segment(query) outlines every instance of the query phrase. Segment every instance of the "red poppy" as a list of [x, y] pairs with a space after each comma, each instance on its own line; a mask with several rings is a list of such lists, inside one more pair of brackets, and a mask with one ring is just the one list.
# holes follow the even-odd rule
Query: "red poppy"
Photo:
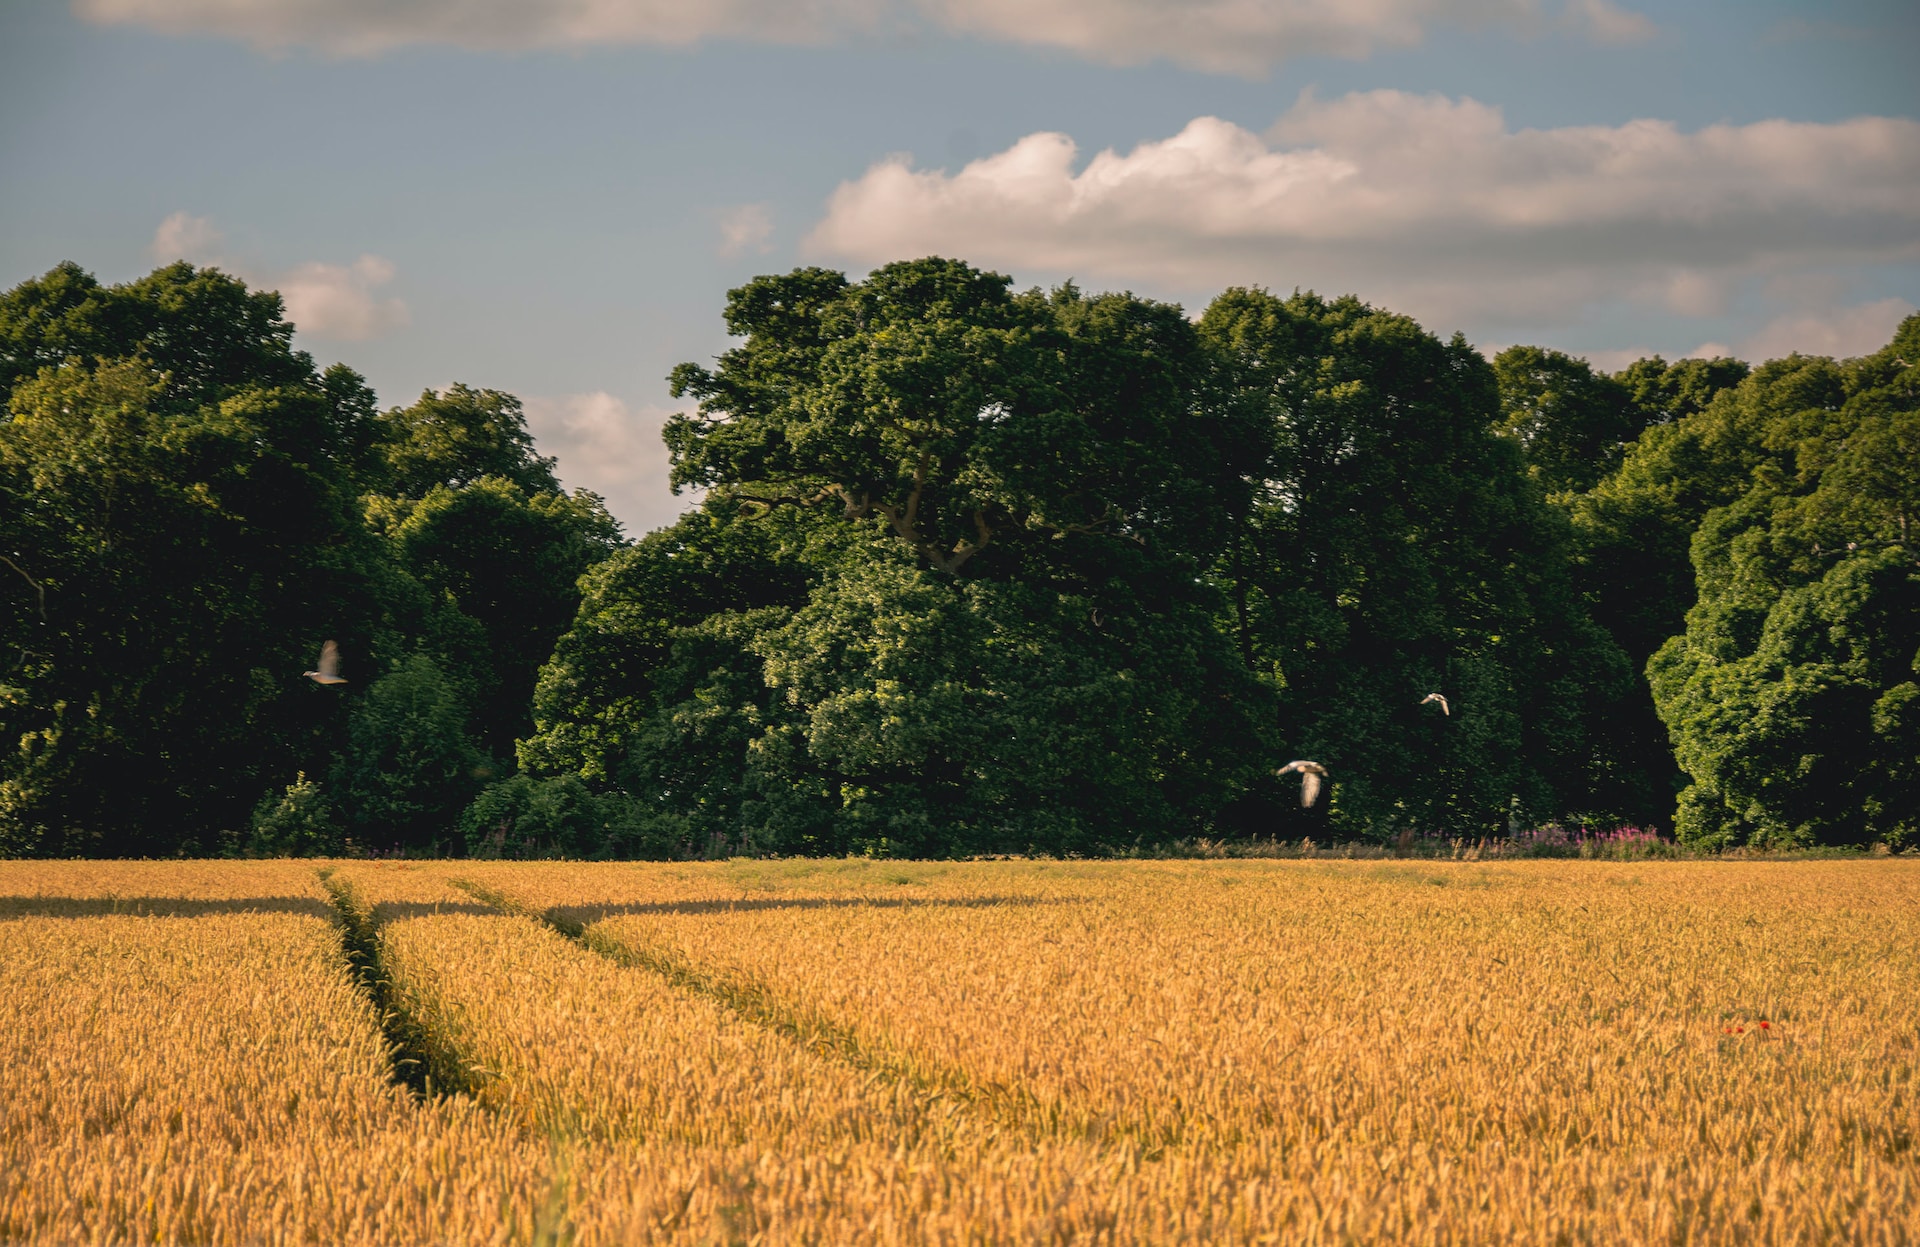
[[1736, 1027], [1734, 1033], [1739, 1034], [1744, 1033], [1745, 1027]]
[[1763, 1020], [1758, 1023], [1759, 1027], [1762, 1029], [1770, 1029], [1770, 1023]]

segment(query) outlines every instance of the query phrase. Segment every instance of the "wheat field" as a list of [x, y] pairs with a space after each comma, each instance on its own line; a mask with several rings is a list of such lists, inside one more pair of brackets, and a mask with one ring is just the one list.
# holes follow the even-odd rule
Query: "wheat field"
[[103, 1243], [1146, 1242], [1913, 1243], [1920, 1229], [1920, 861], [1787, 862], [1369, 861], [579, 864], [395, 862], [0, 863], [0, 1241]]

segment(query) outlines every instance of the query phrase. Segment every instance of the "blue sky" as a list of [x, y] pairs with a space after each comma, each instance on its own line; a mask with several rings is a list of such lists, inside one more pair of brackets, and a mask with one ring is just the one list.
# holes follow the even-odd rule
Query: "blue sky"
[[182, 255], [282, 289], [306, 350], [360, 368], [387, 403], [457, 380], [519, 393], [565, 481], [597, 488], [634, 531], [674, 515], [657, 434], [671, 365], [724, 350], [723, 293], [754, 274], [822, 262], [858, 273], [883, 260], [933, 252], [958, 255], [1036, 284], [1064, 279], [1180, 300], [1195, 312], [1228, 283], [1354, 292], [1491, 349], [1522, 340], [1568, 349], [1614, 368], [1640, 352], [1858, 353], [1875, 348], [1920, 298], [1920, 10], [1900, 2], [1632, 4], [1607, 0], [859, 0], [82, 0], [0, 10], [0, 280], [10, 285], [68, 258], [113, 281]]

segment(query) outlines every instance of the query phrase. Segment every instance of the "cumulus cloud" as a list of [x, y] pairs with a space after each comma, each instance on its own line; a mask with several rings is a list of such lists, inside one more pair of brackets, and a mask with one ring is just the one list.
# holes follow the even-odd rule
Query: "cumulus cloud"
[[360, 341], [408, 324], [409, 316], [405, 303], [397, 298], [379, 298], [375, 290], [393, 279], [394, 266], [382, 257], [365, 253], [349, 266], [309, 262], [291, 269], [276, 282], [285, 302], [288, 316], [301, 330], [325, 338]]
[[823, 43], [877, 28], [894, 7], [894, 0], [623, 0], [73, 0], [78, 14], [99, 24], [135, 24], [172, 34], [210, 34], [240, 39], [266, 51], [305, 47], [340, 56], [370, 56], [408, 45], [439, 44], [479, 51], [603, 45], [687, 45], [717, 37], [793, 44]]
[[177, 211], [166, 218], [157, 229], [149, 250], [154, 259], [164, 263], [185, 259], [197, 264], [216, 263], [225, 235], [207, 218], [193, 216], [184, 211]]
[[[1663, 354], [1659, 349], [1648, 347], [1582, 351], [1568, 352], [1586, 359], [1598, 371], [1611, 374], [1623, 370], [1639, 359]], [[1663, 356], [1669, 359], [1696, 357], [1709, 358], [1727, 354], [1724, 350], [1697, 351], [1682, 356], [1668, 352]], [[1481, 353], [1491, 360], [1498, 354], [1501, 347], [1481, 346]]]
[[1135, 64], [1163, 57], [1194, 69], [1257, 76], [1283, 60], [1309, 55], [1362, 58], [1379, 48], [1417, 45], [1431, 26], [1499, 24], [1531, 26], [1538, 16], [1535, 0], [1374, 0], [1368, 4], [1341, 0], [962, 0], [927, 0], [923, 7], [948, 30], [1014, 43], [1055, 47], [1107, 63]]
[[[211, 34], [237, 38], [268, 50], [308, 47], [339, 55], [372, 55], [410, 44], [448, 44], [475, 50], [624, 44], [687, 45], [706, 39], [729, 38], [792, 44], [823, 43], [877, 31], [927, 28], [1018, 45], [1050, 47], [1106, 63], [1129, 64], [1162, 58], [1205, 71], [1258, 75], [1287, 59], [1310, 55], [1365, 57], [1377, 48], [1419, 44], [1431, 27], [1501, 25], [1529, 32], [1543, 24], [1539, 0], [719, 0], [254, 0], [73, 0], [80, 15], [101, 24], [134, 23], [169, 33]], [[1637, 41], [1652, 29], [1646, 19], [1607, 0], [1569, 0], [1561, 15], [1570, 28], [1606, 42]]]
[[135, 24], [173, 34], [212, 34], [240, 39], [269, 51], [304, 46], [339, 55], [366, 57], [411, 44], [445, 44], [479, 51], [620, 44], [688, 45], [707, 38], [732, 37], [784, 43], [819, 43], [874, 26], [891, 6], [890, 0], [555, 0], [73, 0], [82, 17], [100, 24]]
[[669, 493], [669, 457], [659, 435], [663, 423], [677, 409], [648, 406], [630, 407], [624, 400], [604, 391], [525, 399], [523, 404], [529, 428], [542, 452], [557, 457], [559, 476], [568, 487], [585, 487], [599, 493], [630, 533], [638, 534], [671, 522], [697, 501], [697, 495]]
[[1514, 131], [1498, 109], [1469, 100], [1379, 90], [1322, 102], [1308, 93], [1263, 136], [1217, 118], [1199, 117], [1174, 137], [1081, 159], [1067, 134], [1035, 133], [952, 174], [891, 157], [836, 190], [803, 247], [811, 254], [869, 263], [940, 252], [1003, 268], [1199, 292], [1235, 282], [1352, 290], [1433, 321], [1487, 315], [1556, 316], [1602, 299], [1622, 297], [1695, 315], [1720, 305], [1729, 282], [1818, 263], [1882, 263], [1920, 258], [1920, 121], [1872, 116], [1827, 125], [1773, 121], [1684, 132], [1666, 121]]
[[1727, 354], [1751, 360], [1766, 360], [1796, 353], [1850, 358], [1873, 353], [1888, 344], [1901, 321], [1916, 311], [1915, 305], [1897, 296], [1848, 307], [1837, 306], [1809, 312], [1797, 312], [1777, 317], [1730, 349], [1714, 342], [1703, 345], [1695, 354]]
[[210, 220], [180, 211], [169, 215], [157, 229], [149, 250], [155, 259], [164, 262], [183, 259], [199, 265], [219, 266], [260, 288], [277, 289], [283, 297], [287, 318], [302, 332], [324, 339], [363, 341], [408, 324], [410, 316], [405, 302], [397, 298], [381, 298], [377, 290], [394, 279], [394, 264], [379, 255], [363, 254], [349, 266], [310, 261], [278, 274], [260, 273], [224, 256], [224, 235]]
[[735, 258], [749, 254], [764, 254], [771, 250], [770, 240], [774, 229], [770, 204], [757, 203], [737, 206], [726, 210], [720, 216], [721, 241], [717, 250], [722, 257]]

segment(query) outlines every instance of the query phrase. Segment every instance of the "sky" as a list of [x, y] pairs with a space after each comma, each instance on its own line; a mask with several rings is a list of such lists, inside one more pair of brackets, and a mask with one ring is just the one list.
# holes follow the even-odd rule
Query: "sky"
[[1920, 300], [1920, 7], [1905, 0], [1639, 2], [1631, 0], [237, 0], [75, 0], [69, 5], [0, 3], [0, 288], [70, 260], [113, 282], [183, 257], [282, 291], [302, 349], [360, 370], [388, 405], [457, 381], [516, 393], [564, 482], [597, 490], [634, 534], [670, 521], [690, 500], [670, 494], [659, 424], [674, 409], [665, 374], [725, 350], [724, 294], [754, 275], [818, 263], [859, 275], [888, 260], [949, 254], [1044, 287], [1066, 280], [1181, 302], [1193, 315], [1231, 284], [1355, 294], [1489, 351], [1526, 341], [1619, 367], [1642, 354], [1867, 354]]

